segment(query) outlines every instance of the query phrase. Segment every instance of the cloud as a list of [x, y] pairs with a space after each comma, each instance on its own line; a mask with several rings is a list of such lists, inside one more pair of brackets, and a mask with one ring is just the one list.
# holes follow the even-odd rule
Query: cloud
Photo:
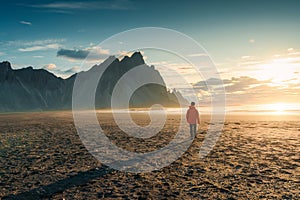
[[205, 53], [198, 53], [196, 54], [191, 54], [187, 56], [190, 57], [201, 57], [205, 56], [205, 57], [209, 55]]
[[255, 66], [259, 64], [263, 64], [264, 62], [263, 61], [249, 60], [247, 61], [242, 61], [237, 64], [237, 66], [241, 67], [246, 66], [250, 67], [251, 66]]
[[32, 7], [41, 9], [45, 9], [49, 12], [56, 12], [61, 11], [65, 12], [66, 11], [70, 13], [69, 11], [78, 10], [124, 10], [131, 9], [135, 6], [134, 5], [131, 1], [127, 0], [114, 0], [110, 1], [70, 1], [54, 2], [46, 4], [34, 4], [29, 6]]
[[231, 81], [227, 79], [222, 79], [224, 80], [217, 78], [209, 78], [209, 79], [197, 82], [198, 83], [193, 84], [193, 87], [201, 91], [201, 93], [205, 91], [210, 91], [222, 88], [225, 85], [230, 83]]
[[65, 75], [68, 74], [73, 74], [79, 72], [80, 67], [79, 66], [75, 66], [67, 70], [63, 71]]
[[75, 13], [69, 10], [62, 10], [54, 9], [50, 9], [48, 10], [44, 10], [39, 12], [53, 13], [64, 14], [73, 14]]
[[9, 41], [1, 43], [1, 46], [12, 47], [10, 46], [23, 47], [38, 46], [42, 46], [54, 44], [60, 44], [66, 41], [65, 39], [46, 39], [44, 40], [31, 40], [33, 41], [27, 40], [17, 40]]
[[102, 49], [101, 47], [95, 46], [93, 47], [91, 47], [87, 48], [87, 50], [95, 54], [104, 55], [109, 55], [110, 53], [108, 49]]
[[31, 40], [33, 41], [19, 40], [9, 41], [2, 44], [1, 44], [2, 46], [11, 47], [17, 47], [19, 52], [25, 52], [42, 51], [52, 49], [57, 49], [61, 48], [62, 44], [60, 44], [66, 41], [65, 39], [46, 39], [44, 40]]
[[86, 9], [90, 7], [91, 5], [91, 4], [80, 2], [52, 2], [54, 3], [44, 4], [32, 5], [32, 7], [41, 8], [60, 9]]
[[48, 70], [53, 70], [57, 68], [57, 66], [55, 64], [51, 63], [47, 65], [44, 67], [44, 68]]
[[31, 26], [33, 24], [31, 22], [27, 21], [21, 21], [18, 23]]
[[245, 55], [246, 56], [242, 56], [238, 59], [234, 60], [229, 60], [234, 63], [238, 66], [240, 67], [247, 66], [251, 66], [264, 63], [266, 61], [260, 60], [260, 59], [253, 56]]
[[226, 79], [222, 80], [223, 79], [214, 78], [210, 78], [204, 81], [200, 81], [194, 84], [194, 88], [195, 87], [199, 86], [200, 87], [208, 85], [214, 85], [212, 86], [223, 85], [225, 80], [226, 81], [227, 81]]
[[242, 76], [240, 77], [232, 77], [231, 80], [226, 80], [227, 82], [227, 86], [225, 86], [225, 89], [227, 93], [231, 93], [245, 91], [245, 90], [259, 86], [263, 84], [271, 83], [270, 80], [266, 80], [264, 81], [258, 80], [254, 78], [246, 76]]
[[78, 73], [80, 68], [79, 66], [73, 66], [73, 67], [66, 70], [61, 70], [55, 69], [54, 72], [57, 76], [63, 78], [67, 78], [75, 74], [76, 73]]
[[45, 56], [35, 55], [32, 57], [37, 58], [43, 58]]
[[81, 60], [86, 58], [88, 56], [89, 52], [90, 51], [84, 50], [74, 50], [64, 49], [60, 49], [57, 53], [57, 57], [64, 57], [68, 58]]
[[231, 78], [232, 76], [237, 77], [241, 76], [245, 76], [245, 75], [260, 79], [272, 79], [278, 82], [284, 80], [289, 79], [295, 76], [293, 72], [298, 70], [300, 63], [300, 51], [293, 48], [293, 51], [288, 51], [287, 49], [283, 49], [278, 53], [268, 57], [253, 56], [247, 55], [232, 59], [233, 58], [229, 58], [224, 62], [218, 65], [219, 69], [225, 70], [227, 71], [222, 72], [222, 78]]
[[55, 74], [57, 76], [63, 78], [67, 78], [76, 73], [79, 72], [80, 67], [78, 66], [73, 66], [73, 67], [66, 70], [62, 70], [60, 66], [59, 68], [56, 64], [52, 63], [50, 63], [46, 65], [42, 68], [44, 69]]
[[88, 58], [88, 60], [100, 61], [108, 57], [110, 53], [109, 50], [105, 49], [103, 49], [100, 47], [88, 47], [90, 48], [80, 49], [73, 49], [75, 50], [67, 49], [60, 49], [57, 53], [57, 57], [63, 57], [68, 59], [71, 61], [78, 60], [82, 60]]
[[202, 103], [209, 105], [212, 92], [217, 96], [220, 92], [220, 88], [224, 87], [226, 94], [226, 103], [228, 106], [239, 105], [250, 105], [281, 102], [292, 103], [299, 102], [300, 92], [299, 88], [300, 84], [300, 79], [293, 79], [294, 82], [288, 82], [286, 86], [273, 84], [270, 80], [259, 80], [255, 78], [247, 76], [243, 76], [239, 77], [233, 77], [230, 79], [221, 79], [211, 78], [205, 81], [200, 81], [193, 86], [201, 95]]
[[131, 57], [133, 53], [134, 52], [122, 51], [118, 51], [118, 53], [120, 56], [121, 57], [125, 57], [126, 56]]
[[228, 94], [231, 93], [239, 92], [247, 90], [247, 89], [255, 87], [264, 84], [269, 84], [272, 82], [269, 80], [258, 80], [254, 78], [247, 76], [243, 76], [239, 77], [233, 77], [230, 79], [226, 79], [210, 78], [206, 80], [202, 81], [200, 81], [194, 84], [194, 88], [207, 91], [212, 90], [217, 90], [223, 88], [225, 89]]
[[255, 43], [255, 39], [249, 39], [249, 41], [247, 42], [251, 43]]
[[300, 93], [298, 88], [291, 86], [287, 88], [283, 88], [279, 86], [272, 85], [266, 84], [262, 84], [254, 87], [249, 87], [246, 89], [234, 91], [230, 91], [226, 90], [228, 102], [231, 104], [237, 103], [244, 104], [262, 104], [266, 103], [287, 102], [285, 103], [294, 102], [299, 102], [299, 97]]
[[0, 56], [5, 55], [5, 53], [4, 52], [0, 52]]
[[248, 60], [249, 58], [250, 60], [251, 56], [243, 56], [240, 58]]
[[18, 50], [22, 52], [26, 52], [39, 51], [47, 50], [52, 49], [59, 49], [61, 45], [59, 44], [47, 44], [49, 45], [41, 46], [34, 46], [23, 48], [19, 48]]
[[180, 67], [177, 69], [182, 70], [189, 70], [194, 68], [191, 67]]

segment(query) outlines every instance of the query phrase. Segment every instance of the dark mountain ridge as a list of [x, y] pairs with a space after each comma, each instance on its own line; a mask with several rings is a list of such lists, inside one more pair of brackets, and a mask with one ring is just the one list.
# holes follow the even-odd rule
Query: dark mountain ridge
[[[44, 69], [34, 69], [30, 67], [14, 70], [9, 62], [5, 61], [5, 62], [0, 63], [0, 112], [33, 111], [60, 110], [72, 109], [72, 95], [73, 87], [77, 74], [75, 74], [68, 78], [64, 79], [58, 77]], [[109, 60], [112, 61], [111, 63], [104, 72], [97, 87], [95, 103], [96, 108], [110, 108], [111, 104], [111, 97], [113, 89], [118, 81], [123, 75], [134, 67], [142, 65], [145, 70], [145, 73], [149, 73], [153, 79], [159, 79], [164, 83], [160, 74], [154, 67], [146, 65], [140, 52], [136, 52], [130, 57], [126, 56], [121, 60], [111, 56], [105, 62]], [[130, 107], [147, 107], [153, 104], [158, 103], [170, 107], [176, 107], [179, 105], [176, 97], [176, 94], [180, 96], [180, 94], [175, 92], [172, 93], [168, 91], [165, 85], [149, 84], [141, 87], [134, 93], [130, 101]], [[94, 70], [102, 67], [103, 63], [102, 64], [93, 66], [91, 69], [86, 72], [79, 72], [87, 75]]]

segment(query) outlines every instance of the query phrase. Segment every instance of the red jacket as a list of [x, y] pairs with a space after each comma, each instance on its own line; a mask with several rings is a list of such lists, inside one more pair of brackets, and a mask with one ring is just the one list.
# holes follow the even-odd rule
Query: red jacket
[[187, 110], [186, 117], [188, 123], [191, 124], [198, 124], [196, 123], [200, 124], [199, 115], [199, 113], [197, 109], [193, 106], [189, 106], [189, 109]]

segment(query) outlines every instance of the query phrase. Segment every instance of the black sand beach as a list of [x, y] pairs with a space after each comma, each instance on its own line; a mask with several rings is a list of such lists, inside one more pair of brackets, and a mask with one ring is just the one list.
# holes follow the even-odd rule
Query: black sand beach
[[[74, 125], [71, 112], [43, 112], [39, 113], [0, 114], [0, 199], [97, 199], [101, 198], [112, 199], [118, 198], [123, 199], [300, 199], [300, 123], [296, 120], [279, 120], [262, 117], [258, 118], [249, 116], [243, 117], [227, 117], [222, 134], [214, 148], [206, 158], [200, 159], [198, 153], [209, 123], [207, 119], [202, 120], [201, 128], [189, 149], [177, 160], [167, 167], [152, 172], [136, 174], [117, 171], [103, 165], [88, 152], [81, 142]], [[112, 122], [110, 113], [98, 117], [108, 137], [120, 147], [133, 151], [150, 151], [167, 144], [169, 139], [176, 130], [179, 119], [177, 115], [168, 116], [167, 123], [159, 135], [154, 137], [155, 141], [144, 143], [137, 139], [126, 136]], [[136, 122], [140, 124], [147, 123], [149, 118], [136, 115]]]

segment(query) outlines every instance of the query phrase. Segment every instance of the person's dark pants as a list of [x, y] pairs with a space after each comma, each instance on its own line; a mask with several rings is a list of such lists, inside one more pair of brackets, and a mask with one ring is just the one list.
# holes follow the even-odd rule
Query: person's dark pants
[[196, 136], [197, 124], [190, 124], [190, 133], [191, 137], [195, 137]]

